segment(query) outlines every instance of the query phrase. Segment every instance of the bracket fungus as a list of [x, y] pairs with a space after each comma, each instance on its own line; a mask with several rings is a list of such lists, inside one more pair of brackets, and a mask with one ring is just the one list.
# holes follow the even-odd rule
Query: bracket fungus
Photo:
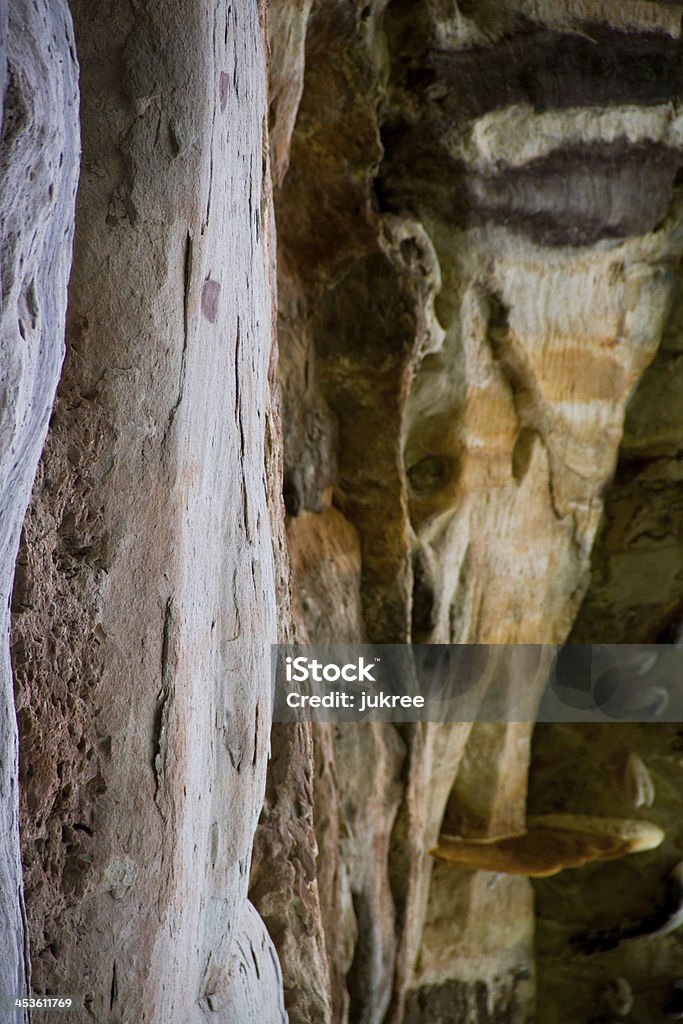
[[489, 838], [467, 838], [441, 835], [437, 846], [430, 851], [433, 857], [469, 870], [481, 870], [533, 877], [546, 877], [554, 875], [566, 868], [577, 868], [594, 861], [616, 859], [628, 854], [654, 849], [663, 841], [664, 831], [648, 821], [600, 817], [578, 814], [549, 814], [529, 818], [524, 832]]

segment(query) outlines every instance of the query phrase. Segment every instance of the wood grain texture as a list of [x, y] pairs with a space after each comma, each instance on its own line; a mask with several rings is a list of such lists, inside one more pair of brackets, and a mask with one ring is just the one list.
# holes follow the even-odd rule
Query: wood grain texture
[[21, 526], [47, 428], [63, 357], [67, 283], [70, 269], [79, 150], [77, 68], [71, 19], [65, 3], [31, 3], [20, 0], [0, 12], [0, 87], [2, 91], [2, 135], [0, 139], [0, 519], [0, 748], [3, 752], [0, 761], [0, 991], [7, 995], [23, 994], [27, 981], [28, 959], [25, 949], [22, 884], [19, 855], [17, 730], [9, 658], [9, 605]]
[[278, 450], [272, 388], [271, 220], [266, 131], [266, 70], [264, 28], [259, 5], [181, 2], [110, 6], [94, 19], [89, 1], [72, 3], [81, 69], [83, 161], [63, 379], [24, 534], [21, 586], [15, 596], [14, 629], [22, 750], [23, 839], [35, 989], [78, 995], [80, 1019], [155, 1021], [284, 1021], [278, 968], [271, 945], [246, 901], [253, 835], [263, 799], [270, 724], [269, 644], [276, 636], [276, 580], [271, 525], [279, 516]]

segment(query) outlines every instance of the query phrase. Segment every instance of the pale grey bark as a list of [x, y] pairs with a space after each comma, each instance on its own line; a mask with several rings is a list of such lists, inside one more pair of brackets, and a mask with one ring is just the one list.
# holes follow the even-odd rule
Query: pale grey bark
[[271, 947], [245, 910], [252, 842], [263, 798], [270, 723], [269, 642], [276, 637], [276, 598], [269, 501], [280, 485], [270, 473], [267, 439], [271, 400], [272, 306], [264, 29], [259, 4], [180, 0], [109, 6], [94, 18], [91, 0], [72, 2], [81, 66], [83, 157], [64, 374], [25, 533], [23, 585], [15, 605], [22, 742], [36, 773], [27, 788], [24, 841], [36, 988], [71, 993], [95, 1020], [160, 1022], [246, 1019], [214, 1015], [242, 976], [240, 947], [248, 951], [250, 1010], [262, 1024], [280, 1024], [281, 989]]
[[0, 152], [0, 752], [0, 992], [3, 996], [22, 993], [27, 982], [18, 827], [18, 771], [16, 722], [9, 657], [9, 603], [20, 531], [47, 428], [63, 356], [67, 282], [70, 268], [79, 147], [77, 75], [71, 20], [66, 4], [58, 0], [12, 0], [11, 5], [0, 4], [0, 84], [3, 100]]
[[215, 995], [210, 1008], [212, 1012], [210, 1019], [218, 1024], [287, 1024], [287, 1014], [285, 1010], [282, 989], [282, 977], [277, 952], [263, 922], [251, 903], [247, 902], [244, 907], [237, 938], [227, 968], [225, 982], [225, 996]]

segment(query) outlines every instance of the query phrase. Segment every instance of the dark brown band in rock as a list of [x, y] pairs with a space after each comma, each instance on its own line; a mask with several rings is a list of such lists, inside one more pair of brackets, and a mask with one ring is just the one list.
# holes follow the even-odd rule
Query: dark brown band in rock
[[405, 78], [409, 88], [421, 95], [438, 83], [448, 88], [438, 105], [445, 115], [461, 121], [478, 117], [489, 111], [524, 101], [540, 111], [584, 106], [592, 108], [627, 104], [647, 106], [678, 99], [683, 91], [683, 68], [679, 41], [662, 32], [630, 33], [617, 31], [605, 25], [585, 24], [580, 33], [572, 34], [529, 26], [487, 47], [457, 51], [432, 49], [419, 69], [409, 69]]
[[[409, 209], [423, 215], [437, 215], [464, 229], [491, 222], [522, 231], [537, 243], [554, 246], [591, 244], [603, 238], [625, 238], [650, 232], [666, 217], [678, 171], [683, 161], [683, 152], [661, 144], [620, 141], [563, 147], [520, 167], [504, 167], [499, 173], [485, 174], [474, 171], [463, 162], [454, 159], [431, 139], [429, 149], [426, 129], [404, 125], [387, 128], [384, 176], [378, 191], [382, 202], [391, 209]], [[444, 180], [450, 180], [450, 189], [444, 189]]]

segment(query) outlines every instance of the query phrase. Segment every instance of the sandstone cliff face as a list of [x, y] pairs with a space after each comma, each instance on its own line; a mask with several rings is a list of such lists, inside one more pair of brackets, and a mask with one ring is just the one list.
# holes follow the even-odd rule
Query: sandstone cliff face
[[[75, 51], [80, 65], [82, 155], [63, 375], [18, 554], [12, 602], [15, 699], [21, 743], [20, 773], [7, 654], [0, 651], [0, 740], [8, 753], [0, 780], [0, 990], [22, 989], [25, 969], [17, 824], [18, 781], [33, 990], [82, 995], [75, 1020], [323, 1024], [484, 1024], [510, 1022], [606, 1019], [622, 1012], [646, 1024], [669, 998], [680, 946], [675, 934], [591, 950], [572, 939], [646, 913], [683, 846], [679, 817], [680, 737], [674, 727], [571, 728], [465, 724], [270, 727], [269, 645], [274, 639], [382, 643], [680, 640], [681, 621], [680, 376], [683, 125], [680, 4], [639, 0], [271, 0], [267, 13], [259, 5], [167, 0], [99, 11], [83, 0], [65, 6], [17, 3], [0, 48], [3, 81], [0, 495], [3, 605], [61, 362], [78, 146]], [[651, 817], [669, 833], [662, 848], [621, 865], [590, 867], [545, 882], [437, 865], [428, 854], [441, 830], [485, 838], [522, 828], [528, 809]], [[548, 666], [520, 654], [515, 669], [534, 702]]]
[[[531, 774], [530, 806], [536, 809], [570, 805], [598, 813], [632, 813], [638, 806], [668, 831], [664, 847], [634, 862], [614, 865], [610, 871], [587, 869], [573, 879], [570, 874], [536, 885], [539, 962], [539, 1019], [550, 1024], [564, 1020], [564, 1007], [570, 1002], [578, 1016], [588, 1020], [598, 1004], [605, 1013], [614, 978], [628, 979], [633, 999], [629, 1020], [654, 1020], [671, 999], [671, 979], [677, 975], [681, 947], [676, 935], [632, 940], [588, 956], [573, 955], [568, 941], [583, 930], [637, 925], [666, 904], [662, 882], [683, 851], [679, 795], [682, 782], [679, 726], [632, 725], [597, 729], [539, 726], [535, 738]], [[656, 356], [644, 374], [628, 407], [617, 468], [606, 494], [604, 518], [593, 548], [591, 582], [571, 632], [578, 643], [595, 638], [624, 643], [651, 642], [680, 643], [681, 491], [679, 456], [682, 438], [679, 395], [682, 297], [680, 271], [676, 264], [672, 299]], [[635, 755], [641, 760], [649, 787], [627, 770]], [[641, 681], [646, 700], [650, 686], [647, 672]], [[563, 766], [576, 766], [568, 778]]]
[[[594, 581], [574, 634], [584, 640], [650, 640], [677, 626], [680, 595], [676, 505], [680, 417], [661, 408], [676, 392], [678, 256], [681, 246], [680, 10], [667, 4], [330, 3], [275, 4], [271, 30], [271, 135], [276, 153], [280, 360], [285, 432], [285, 497], [297, 616], [310, 639], [388, 642], [553, 642], [569, 637], [591, 578], [591, 557], [607, 488], [620, 459], [593, 565]], [[534, 901], [527, 881], [433, 867], [425, 853], [442, 826], [477, 837], [518, 828], [525, 820], [531, 733], [525, 726], [365, 727], [316, 738], [318, 765], [335, 779], [336, 800], [313, 797], [320, 874], [334, 890], [320, 888], [335, 1021], [528, 1020], [534, 1003]], [[549, 781], [548, 800], [535, 788], [535, 808], [571, 810], [572, 788], [560, 799]], [[553, 975], [545, 971], [538, 1007], [554, 1020]], [[650, 863], [650, 883], [670, 865], [674, 844]], [[555, 769], [559, 780], [577, 753], [560, 746]], [[622, 760], [638, 738], [612, 739]], [[530, 687], [542, 683], [542, 666], [526, 666]], [[607, 815], [615, 791], [591, 800]], [[584, 988], [591, 993], [599, 966], [588, 964]], [[305, 25], [305, 70], [295, 63]], [[301, 92], [294, 130], [292, 107]]]

